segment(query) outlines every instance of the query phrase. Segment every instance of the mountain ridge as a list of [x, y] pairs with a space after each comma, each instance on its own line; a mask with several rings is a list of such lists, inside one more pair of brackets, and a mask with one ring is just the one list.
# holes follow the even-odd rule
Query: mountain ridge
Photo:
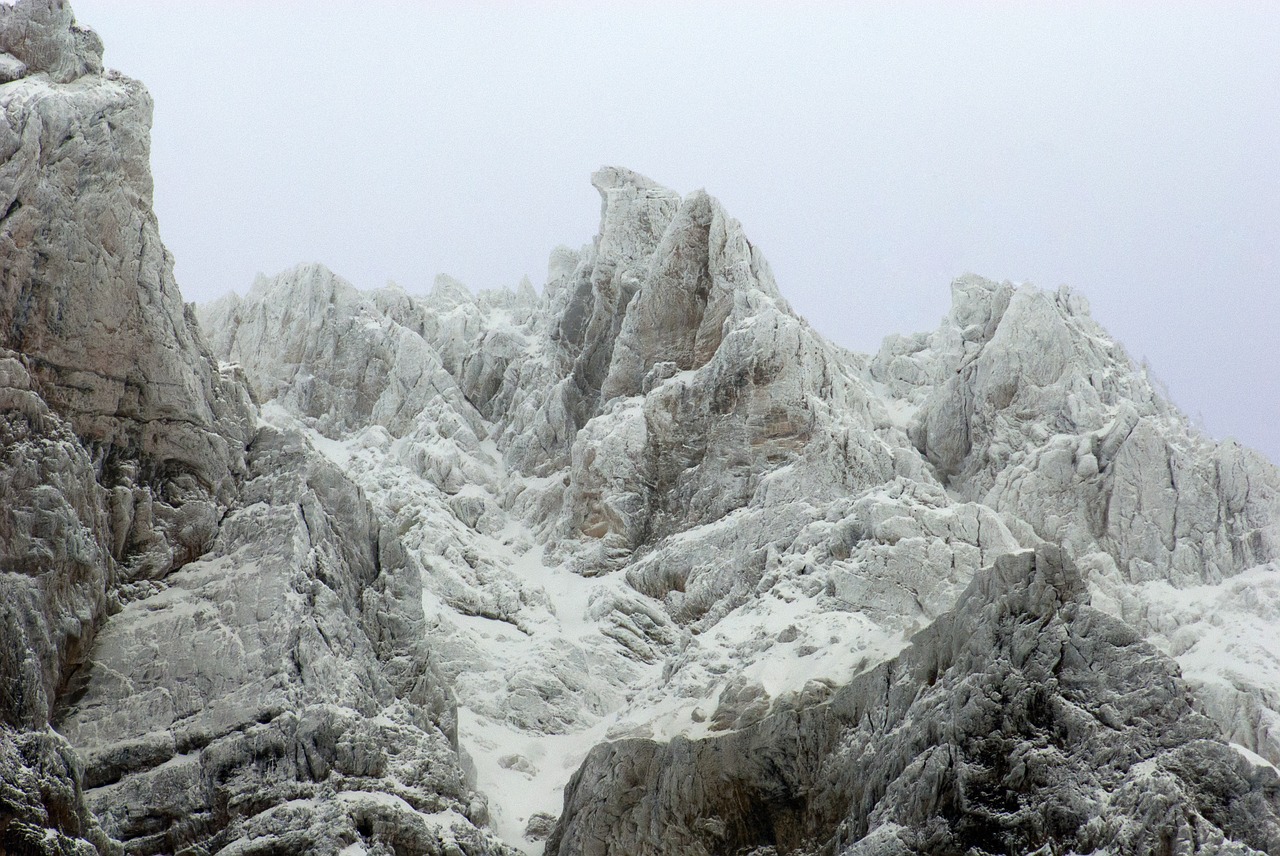
[[[1200, 436], [1092, 319], [1081, 296], [963, 276], [952, 285], [953, 308], [934, 332], [890, 337], [876, 355], [857, 355], [829, 343], [789, 308], [760, 251], [704, 190], [682, 196], [622, 167], [597, 170], [602, 226], [591, 245], [553, 250], [546, 286], [476, 293], [444, 276], [427, 295], [358, 290], [319, 264], [301, 265], [206, 307], [183, 306], [150, 204], [149, 99], [141, 85], [101, 69], [99, 42], [56, 0], [0, 6], [0, 148], [12, 192], [0, 224], [1, 535], [0, 849], [36, 853], [541, 853], [915, 853], [1031, 850], [1239, 853], [1280, 851], [1280, 638], [1280, 473], [1259, 454]], [[884, 783], [864, 788], [858, 771], [872, 761]]]
[[[552, 280], [538, 302], [551, 316], [540, 327], [525, 291], [516, 331], [505, 325], [514, 293], [465, 294], [452, 280], [421, 298], [385, 290], [371, 297], [443, 353], [457, 353], [451, 373], [466, 388], [466, 358], [503, 370], [498, 396], [462, 395], [494, 425], [489, 459], [506, 458], [515, 487], [485, 495], [475, 524], [503, 510], [541, 518], [525, 549], [593, 580], [625, 568], [624, 606], [602, 612], [618, 623], [602, 633], [634, 658], [653, 661], [678, 648], [653, 687], [641, 691], [606, 730], [618, 736], [698, 734], [750, 726], [787, 698], [820, 698], [849, 674], [897, 654], [911, 632], [943, 615], [973, 574], [999, 557], [1047, 542], [1066, 543], [1092, 581], [1092, 596], [1108, 611], [1165, 640], [1165, 651], [1191, 657], [1202, 702], [1245, 750], [1273, 755], [1265, 689], [1239, 670], [1192, 653], [1219, 619], [1204, 614], [1170, 636], [1165, 615], [1152, 616], [1141, 587], [1164, 581], [1210, 589], [1253, 565], [1266, 580], [1274, 571], [1275, 472], [1258, 456], [1201, 439], [1089, 317], [1087, 303], [1066, 288], [1052, 294], [969, 276], [955, 281], [953, 310], [936, 333], [890, 338], [876, 356], [858, 356], [829, 345], [774, 297], [776, 288], [727, 290], [734, 308], [720, 319], [720, 343], [710, 354], [664, 346], [677, 360], [646, 359], [625, 343], [645, 322], [682, 342], [698, 324], [699, 299], [713, 273], [708, 196], [683, 197], [661, 240], [648, 239], [653, 259], [600, 269], [594, 246], [553, 254]], [[521, 401], [543, 436], [574, 439], [558, 485], [545, 458], [530, 469], [534, 485], [520, 486], [521, 434], [504, 429], [507, 402]], [[804, 616], [816, 629], [831, 619], [857, 655], [832, 657], [816, 668], [803, 662], [825, 646], [780, 615]], [[1203, 493], [1142, 484], [1160, 452], [1199, 478]], [[646, 321], [646, 288], [692, 290], [694, 302], [665, 301], [674, 323]], [[1188, 518], [1237, 522], [1211, 531], [1166, 527], [1188, 500], [1199, 502]], [[1204, 644], [1250, 648], [1250, 663], [1269, 658], [1274, 645], [1229, 634]], [[745, 238], [726, 270], [768, 270]], [[582, 355], [610, 351], [609, 369], [585, 371]], [[609, 206], [616, 184], [603, 194], [602, 234], [618, 227]], [[794, 684], [755, 677], [804, 664]], [[620, 308], [614, 279], [641, 283]], [[464, 689], [463, 706], [482, 718], [488, 705]], [[533, 364], [545, 393], [518, 389]], [[772, 653], [767, 638], [781, 639], [805, 657]], [[1103, 496], [1126, 512], [1099, 517], [1094, 510]], [[519, 606], [487, 612], [520, 627]], [[486, 341], [505, 348], [501, 362], [485, 358]], [[355, 454], [363, 469], [381, 457], [366, 448]], [[732, 493], [733, 456], [747, 483]], [[585, 690], [557, 679], [550, 684], [566, 696]], [[576, 426], [593, 395], [601, 402], [586, 423]], [[718, 488], [714, 499], [697, 487], [703, 478]], [[593, 319], [564, 328], [564, 317]], [[625, 317], [608, 322], [601, 307]]]

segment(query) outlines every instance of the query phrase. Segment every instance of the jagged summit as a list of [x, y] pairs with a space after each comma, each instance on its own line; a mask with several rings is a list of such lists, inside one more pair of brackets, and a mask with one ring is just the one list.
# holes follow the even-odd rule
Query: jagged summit
[[[565, 773], [544, 759], [573, 734], [575, 758], [602, 735], [669, 740], [751, 728], [766, 717], [825, 699], [853, 675], [895, 655], [917, 631], [942, 619], [981, 569], [1022, 551], [1058, 544], [1080, 569], [1096, 605], [1183, 659], [1201, 706], [1243, 750], [1280, 760], [1269, 698], [1280, 677], [1236, 670], [1199, 653], [1232, 645], [1252, 664], [1280, 654], [1280, 645], [1242, 629], [1220, 638], [1221, 610], [1237, 609], [1245, 628], [1267, 620], [1270, 606], [1240, 607], [1236, 574], [1269, 590], [1276, 571], [1277, 472], [1262, 459], [1199, 437], [1094, 321], [1080, 296], [966, 276], [953, 283], [953, 308], [936, 332], [890, 337], [878, 354], [864, 358], [828, 344], [785, 305], [759, 252], [714, 199], [701, 191], [681, 197], [625, 170], [609, 169], [594, 178], [605, 199], [599, 234], [587, 248], [554, 250], [543, 294], [471, 293], [448, 281], [425, 298], [376, 291], [361, 304], [362, 331], [410, 330], [434, 352], [465, 404], [444, 395], [408, 429], [383, 434], [376, 423], [345, 438], [328, 430], [335, 416], [284, 403], [285, 410], [342, 444], [331, 449], [426, 555], [436, 623], [452, 638], [441, 666], [459, 689], [464, 737], [491, 794], [546, 788], [521, 814], [495, 809], [506, 840], [521, 842], [534, 805], [554, 816]], [[1206, 610], [1192, 610], [1148, 581], [1183, 587], [1216, 587]], [[616, 818], [609, 776], [572, 795], [576, 807], [601, 799], [605, 818]], [[536, 659], [501, 632], [456, 616], [485, 615], [534, 641]], [[266, 327], [251, 335], [273, 366], [290, 347]], [[663, 852], [668, 843], [630, 838], [617, 829], [616, 852]], [[561, 827], [560, 842], [603, 834], [592, 822]], [[623, 742], [602, 756], [620, 764], [618, 753], [651, 752]], [[661, 828], [666, 822], [644, 808], [636, 823]], [[693, 799], [688, 819], [716, 810]], [[317, 379], [331, 374], [323, 359], [309, 369]]]
[[102, 74], [103, 43], [93, 30], [78, 23], [68, 3], [63, 0], [7, 0], [0, 3], [0, 85], [29, 75], [45, 74], [55, 83], [67, 83], [85, 75]]
[[631, 169], [620, 166], [602, 166], [591, 175], [591, 182], [605, 197], [611, 191], [629, 187], [636, 190], [651, 191], [660, 196], [680, 196], [676, 192]]
[[552, 251], [545, 288], [473, 292], [444, 276], [423, 296], [392, 286], [364, 293], [321, 265], [303, 264], [192, 313], [182, 304], [150, 205], [148, 96], [138, 83], [99, 70], [95, 45], [60, 2], [0, 4], [0, 260], [0, 852], [65, 853], [617, 854], [930, 854], [943, 852], [1280, 853], [1280, 473], [1258, 454], [1199, 436], [1096, 323], [1079, 295], [964, 276], [952, 284], [953, 308], [935, 331], [890, 337], [876, 355], [854, 355], [825, 341], [786, 305], [760, 252], [711, 195], [675, 193], [623, 168], [593, 175], [603, 201], [599, 234], [586, 247]]

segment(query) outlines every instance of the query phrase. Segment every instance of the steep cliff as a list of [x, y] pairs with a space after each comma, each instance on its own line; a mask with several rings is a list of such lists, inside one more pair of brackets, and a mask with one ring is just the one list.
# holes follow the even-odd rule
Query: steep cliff
[[468, 785], [456, 747], [456, 714], [450, 689], [431, 666], [423, 629], [419, 567], [351, 482], [298, 436], [263, 426], [242, 375], [218, 366], [177, 288], [152, 208], [148, 158], [151, 100], [140, 84], [102, 69], [101, 44], [61, 0], [23, 0], [0, 8], [0, 511], [0, 853], [336, 852], [348, 846], [403, 853], [492, 853], [503, 849], [481, 830], [486, 808]]

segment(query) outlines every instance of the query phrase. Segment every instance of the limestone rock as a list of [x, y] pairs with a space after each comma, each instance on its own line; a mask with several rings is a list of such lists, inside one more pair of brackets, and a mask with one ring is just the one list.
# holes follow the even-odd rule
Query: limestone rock
[[[430, 854], [506, 853], [487, 832], [487, 803], [468, 785], [457, 746], [457, 715], [450, 689], [434, 668], [425, 640], [419, 565], [351, 483], [300, 436], [261, 426], [241, 367], [215, 361], [178, 289], [152, 211], [148, 148], [151, 101], [139, 83], [102, 71], [97, 37], [77, 26], [65, 2], [0, 3], [0, 446], [0, 820], [0, 851], [18, 853], [335, 852], [363, 841], [374, 850]], [[396, 428], [430, 402], [432, 374], [408, 358], [406, 375], [391, 374], [385, 396], [360, 412]], [[449, 436], [465, 436], [465, 417]]]
[[[217, 518], [233, 497], [250, 419], [238, 388], [221, 376], [174, 284], [171, 258], [161, 243], [151, 203], [149, 160], [150, 98], [140, 84], [117, 75], [99, 76], [92, 70], [25, 77], [0, 88], [0, 211], [0, 257], [0, 347], [30, 356], [29, 369], [51, 409], [65, 419], [89, 450], [106, 490], [124, 489], [112, 517], [114, 556], [128, 577], [158, 577], [204, 551], [213, 536]], [[73, 54], [70, 8], [63, 2], [26, 0], [0, 11], [0, 38], [32, 68], [51, 69]]]
[[[1170, 617], [1147, 598], [1165, 581], [1186, 592], [1209, 586], [1205, 597], [1214, 601], [1235, 575], [1274, 561], [1280, 548], [1280, 471], [1263, 457], [1230, 440], [1216, 445], [1200, 435], [1090, 317], [1085, 299], [1065, 288], [1053, 294], [969, 276], [953, 284], [953, 309], [937, 332], [909, 339], [891, 338], [869, 366], [870, 377], [887, 386], [912, 412], [908, 433], [951, 490], [993, 509], [1020, 531], [1022, 541], [1059, 543], [1088, 568], [1101, 605], [1155, 638], [1168, 638]], [[1268, 659], [1258, 641], [1242, 644], [1252, 666], [1198, 665], [1191, 678], [1225, 732], [1242, 736], [1245, 747], [1280, 761], [1280, 743], [1256, 735], [1271, 732], [1276, 683], [1260, 665]], [[1216, 631], [1191, 619], [1181, 633], [1211, 640]], [[1175, 657], [1196, 644], [1189, 639], [1164, 649]]]
[[51, 729], [14, 729], [5, 723], [0, 726], [0, 853], [57, 854], [61, 856], [94, 856], [101, 853], [118, 853], [118, 847], [105, 836], [84, 803], [76, 754], [65, 740]]
[[77, 23], [70, 7], [64, 0], [25, 0], [0, 5], [0, 83], [6, 83], [29, 74], [46, 74], [55, 83], [68, 83], [84, 75], [102, 73], [102, 42], [94, 31]]
[[[305, 326], [331, 392], [325, 416], [307, 408], [292, 380], [268, 392], [271, 419], [307, 431], [327, 455], [355, 479], [422, 562], [437, 663], [459, 694], [465, 746], [505, 840], [524, 842], [528, 817], [504, 805], [503, 794], [540, 792], [515, 804], [553, 815], [573, 756], [547, 766], [548, 747], [627, 737], [698, 740], [812, 706], [901, 650], [911, 636], [947, 616], [978, 570], [1028, 548], [1056, 543], [1079, 561], [1100, 608], [1132, 625], [1185, 667], [1202, 709], [1243, 749], [1272, 756], [1280, 678], [1261, 666], [1273, 655], [1265, 634], [1215, 635], [1221, 613], [1173, 603], [1146, 580], [1217, 587], [1266, 555], [1275, 517], [1272, 468], [1230, 444], [1217, 446], [1197, 436], [1088, 315], [1082, 299], [969, 278], [956, 282], [953, 314], [936, 333], [891, 338], [873, 359], [843, 352], [818, 336], [783, 302], [762, 257], [713, 198], [700, 191], [683, 198], [623, 169], [605, 169], [595, 177], [603, 202], [600, 234], [590, 247], [553, 252], [545, 290], [471, 291], [445, 277], [424, 296], [393, 288], [336, 301]], [[355, 353], [424, 348], [458, 389], [412, 416], [398, 435], [348, 402], [377, 399], [382, 380], [334, 370], [343, 329], [369, 337]], [[204, 314], [223, 359], [263, 303], [259, 290]], [[1159, 484], [1156, 441], [1124, 447], [1129, 434], [1149, 429], [1178, 451], [1189, 477]], [[296, 362], [286, 351], [298, 336], [271, 337], [257, 326], [264, 377]], [[1261, 624], [1272, 611], [1215, 588], [1206, 598]], [[1107, 495], [1144, 511], [1099, 526]], [[1183, 536], [1156, 538], [1172, 496]], [[1155, 449], [1117, 483], [1118, 463], [1141, 448]], [[484, 441], [439, 445], [462, 424]], [[339, 420], [348, 432], [323, 431], [321, 419]], [[864, 846], [894, 838], [883, 825]], [[1213, 667], [1203, 651], [1232, 650]]]
[[91, 659], [96, 633], [125, 588], [165, 574], [200, 555], [213, 540], [219, 518], [233, 499], [252, 413], [240, 387], [219, 373], [177, 291], [151, 208], [148, 156], [151, 101], [139, 84], [101, 71], [101, 44], [92, 32], [77, 25], [67, 4], [50, 0], [0, 4], [0, 356], [0, 625], [5, 643], [0, 659], [4, 810], [4, 849], [19, 852], [115, 851], [81, 800], [78, 761], [69, 744], [47, 728], [70, 673]]
[[1158, 845], [1175, 852], [1273, 852], [1280, 844], [1280, 780], [1272, 768], [1257, 768], [1216, 737], [1212, 722], [1194, 710], [1174, 665], [1121, 623], [1089, 607], [1085, 581], [1057, 549], [1006, 556], [975, 578], [952, 612], [939, 617], [900, 657], [856, 678], [827, 702], [772, 716], [724, 737], [657, 743], [635, 739], [596, 747], [566, 789], [565, 810], [547, 845], [547, 854], [625, 854], [778, 852], [900, 853], [1032, 852], [1044, 846], [1068, 852], [1148, 853]]
[[1055, 294], [968, 277], [953, 285], [954, 306], [942, 328], [906, 350], [900, 339], [889, 342], [872, 364], [871, 373], [920, 406], [910, 429], [917, 446], [956, 492], [1028, 522], [1041, 539], [1068, 544], [1077, 556], [1099, 549], [1111, 555], [1131, 583], [1167, 578], [1181, 585], [1220, 581], [1250, 567], [1273, 560], [1280, 551], [1280, 474], [1264, 459], [1229, 442], [1216, 447], [1197, 434], [1089, 316], [1087, 302], [1065, 288]]
[[299, 437], [265, 428], [250, 445], [247, 477], [210, 553], [165, 578], [160, 591], [130, 603], [102, 629], [92, 663], [77, 674], [57, 725], [84, 757], [88, 802], [108, 832], [133, 853], [175, 852], [189, 846], [243, 853], [284, 846], [295, 852], [330, 852], [359, 841], [416, 853], [441, 853], [441, 840], [458, 835], [432, 817], [442, 812], [457, 813], [469, 854], [502, 850], [465, 820], [472, 799], [455, 756], [456, 720], [451, 693], [432, 667], [425, 643], [418, 569], [392, 535], [385, 533], [358, 490]]
[[[206, 321], [218, 334], [218, 356], [243, 368], [259, 401], [278, 401], [312, 420], [320, 434], [335, 438], [369, 422], [385, 426], [394, 436], [402, 436], [434, 397], [444, 397], [455, 412], [466, 412], [463, 397], [435, 354], [420, 338], [388, 321], [349, 284], [319, 265], [304, 265], [271, 280], [261, 279], [245, 299], [213, 307]], [[484, 430], [472, 419], [471, 433]]]
[[182, 304], [150, 205], [149, 98], [139, 84], [101, 69], [99, 44], [60, 1], [0, 2], [0, 633], [0, 802], [0, 850], [38, 853], [295, 852], [498, 853], [536, 849], [554, 825], [549, 852], [867, 853], [1010, 852], [1275, 852], [1279, 749], [1280, 473], [1256, 453], [1200, 436], [1097, 324], [1079, 295], [962, 277], [938, 331], [890, 338], [876, 356], [855, 355], [826, 342], [787, 306], [761, 253], [712, 195], [680, 194], [621, 167], [597, 171], [601, 230], [589, 246], [552, 251], [545, 285], [475, 291], [443, 275], [425, 294], [392, 285], [365, 295], [320, 265], [302, 265], [195, 312]]

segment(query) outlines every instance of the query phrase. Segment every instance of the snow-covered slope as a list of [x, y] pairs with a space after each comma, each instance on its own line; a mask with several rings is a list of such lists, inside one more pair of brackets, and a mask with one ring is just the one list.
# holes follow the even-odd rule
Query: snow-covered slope
[[588, 247], [553, 252], [545, 289], [472, 293], [444, 276], [423, 296], [393, 287], [363, 295], [322, 267], [306, 265], [200, 311], [220, 358], [243, 368], [272, 422], [301, 429], [358, 483], [421, 559], [433, 646], [460, 699], [460, 734], [505, 840], [537, 853], [573, 769], [600, 740], [697, 738], [747, 728], [774, 712], [812, 705], [901, 651], [913, 635], [947, 613], [981, 567], [1044, 544], [1060, 545], [1082, 570], [1093, 604], [1125, 621], [1182, 664], [1200, 708], [1240, 748], [1278, 762], [1276, 636], [1265, 628], [1275, 607], [1279, 477], [1268, 461], [1232, 443], [1217, 445], [1197, 434], [1094, 321], [1081, 297], [967, 277], [955, 282], [953, 310], [935, 333], [891, 338], [874, 358], [847, 353], [816, 334], [783, 300], [762, 256], [715, 200], [700, 191], [684, 198], [622, 168], [606, 168], [592, 178], [603, 199], [600, 235]]

